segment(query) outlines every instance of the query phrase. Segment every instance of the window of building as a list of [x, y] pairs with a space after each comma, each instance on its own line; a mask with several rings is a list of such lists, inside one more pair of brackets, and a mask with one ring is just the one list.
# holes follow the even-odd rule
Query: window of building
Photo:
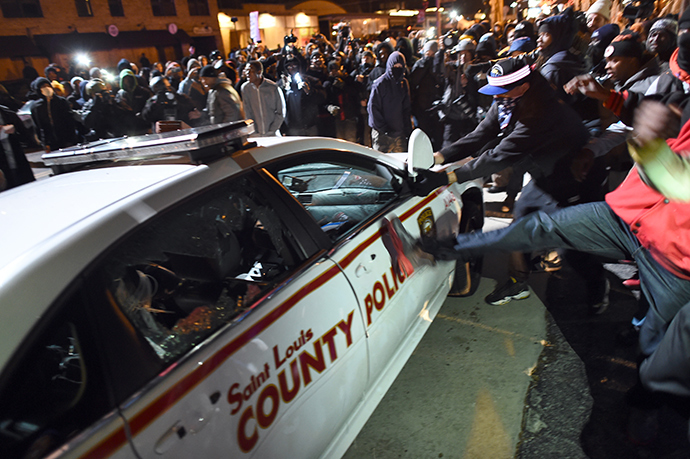
[[210, 15], [209, 7], [207, 0], [188, 0], [189, 12], [190, 16], [206, 16]]
[[39, 0], [0, 0], [0, 7], [5, 18], [41, 17], [43, 17], [42, 11]]
[[152, 11], [154, 16], [176, 16], [176, 10], [174, 0], [151, 0]]
[[242, 3], [238, 0], [217, 0], [218, 7], [220, 10], [227, 9], [241, 9], [242, 7]]
[[77, 9], [78, 16], [83, 17], [93, 17], [93, 12], [91, 2], [90, 0], [75, 0], [76, 9]]
[[115, 17], [117, 16], [119, 17], [124, 16], [124, 11], [121, 0], [108, 0], [108, 3], [110, 11], [111, 16]]

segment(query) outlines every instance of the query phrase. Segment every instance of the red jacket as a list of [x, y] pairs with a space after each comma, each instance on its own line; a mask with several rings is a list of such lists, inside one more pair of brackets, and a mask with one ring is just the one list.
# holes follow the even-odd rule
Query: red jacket
[[[614, 212], [626, 223], [641, 243], [660, 264], [678, 277], [690, 280], [690, 203], [671, 200], [647, 185], [642, 180], [635, 166], [625, 180], [618, 188], [606, 196], [606, 201]], [[690, 123], [685, 123], [677, 139], [667, 139], [668, 146], [675, 152], [685, 156], [690, 156]]]

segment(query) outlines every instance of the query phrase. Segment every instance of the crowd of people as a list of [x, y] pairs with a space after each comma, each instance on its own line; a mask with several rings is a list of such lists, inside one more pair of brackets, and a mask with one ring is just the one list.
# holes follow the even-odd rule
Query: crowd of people
[[[687, 339], [690, 317], [690, 207], [687, 158], [682, 155], [690, 128], [686, 123], [690, 116], [690, 12], [655, 18], [653, 12], [632, 9], [620, 18], [612, 18], [610, 0], [596, 0], [587, 11], [575, 11], [572, 7], [532, 20], [492, 25], [484, 21], [431, 40], [421, 33], [385, 37], [372, 43], [352, 37], [348, 27], [342, 27], [333, 43], [318, 33], [304, 48], [296, 46], [296, 36], [286, 35], [283, 47], [274, 51], [260, 45], [233, 52], [227, 59], [217, 51], [208, 56], [188, 56], [178, 62], [150, 63], [143, 54], [138, 64], [123, 59], [117, 64], [117, 81], [106, 78], [96, 66], [83, 75], [70, 75], [54, 64], [46, 68], [43, 76], [33, 75], [28, 98], [37, 141], [46, 152], [91, 140], [249, 119], [254, 120], [257, 136], [291, 135], [336, 137], [367, 145], [383, 152], [405, 151], [408, 135], [418, 126], [430, 137], [437, 163], [451, 165], [430, 180], [429, 186], [484, 177], [493, 181], [495, 189], [508, 192], [503, 211], [512, 213], [515, 222], [503, 231], [460, 236], [454, 241], [423, 241], [424, 248], [436, 257], [466, 259], [491, 250], [512, 251], [509, 278], [485, 299], [489, 304], [500, 305], [529, 296], [528, 275], [536, 267], [556, 269], [561, 257], [586, 280], [589, 313], [602, 314], [608, 306], [609, 284], [599, 257], [637, 261], [642, 299], [632, 324], [641, 349], [642, 379], [629, 399], [637, 406], [649, 409], [659, 392], [690, 396], [690, 367], [687, 346], [674, 346], [669, 341]], [[9, 188], [33, 179], [21, 145], [32, 143], [29, 134], [16, 116], [16, 101], [0, 91], [8, 107], [0, 107], [2, 187]], [[527, 253], [556, 247], [566, 251], [535, 263]], [[469, 156], [475, 159], [457, 168], [454, 163]], [[522, 190], [525, 172], [532, 178]]]

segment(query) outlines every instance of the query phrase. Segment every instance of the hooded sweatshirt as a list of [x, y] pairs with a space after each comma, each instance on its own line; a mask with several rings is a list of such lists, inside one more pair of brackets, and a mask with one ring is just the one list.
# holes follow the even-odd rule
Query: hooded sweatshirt
[[[374, 81], [372, 85], [372, 90], [368, 104], [369, 126], [391, 137], [399, 137], [408, 135], [411, 129], [411, 110], [409, 84], [403, 75], [405, 68], [405, 57], [397, 51], [391, 54], [387, 62], [385, 74]], [[395, 70], [395, 64], [401, 64], [400, 71]]]
[[[129, 106], [134, 114], [141, 112], [147, 101], [153, 94], [148, 89], [140, 87], [135, 74], [129, 69], [125, 69], [120, 72], [120, 89], [115, 97], [119, 104], [123, 102]], [[129, 79], [134, 83], [130, 91], [125, 90], [125, 79]]]

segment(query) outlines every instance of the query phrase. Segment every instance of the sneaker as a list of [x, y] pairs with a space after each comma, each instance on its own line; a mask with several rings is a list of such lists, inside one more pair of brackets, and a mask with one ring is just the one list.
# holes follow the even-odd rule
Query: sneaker
[[610, 287], [610, 283], [608, 279], [605, 279], [605, 284], [603, 296], [602, 295], [601, 300], [589, 306], [589, 311], [591, 315], [599, 315], [606, 311], [610, 303], [609, 299]]
[[518, 281], [511, 277], [505, 284], [497, 288], [484, 299], [488, 304], [495, 305], [504, 305], [514, 299], [516, 300], [528, 298], [530, 295], [529, 287], [527, 283]]

